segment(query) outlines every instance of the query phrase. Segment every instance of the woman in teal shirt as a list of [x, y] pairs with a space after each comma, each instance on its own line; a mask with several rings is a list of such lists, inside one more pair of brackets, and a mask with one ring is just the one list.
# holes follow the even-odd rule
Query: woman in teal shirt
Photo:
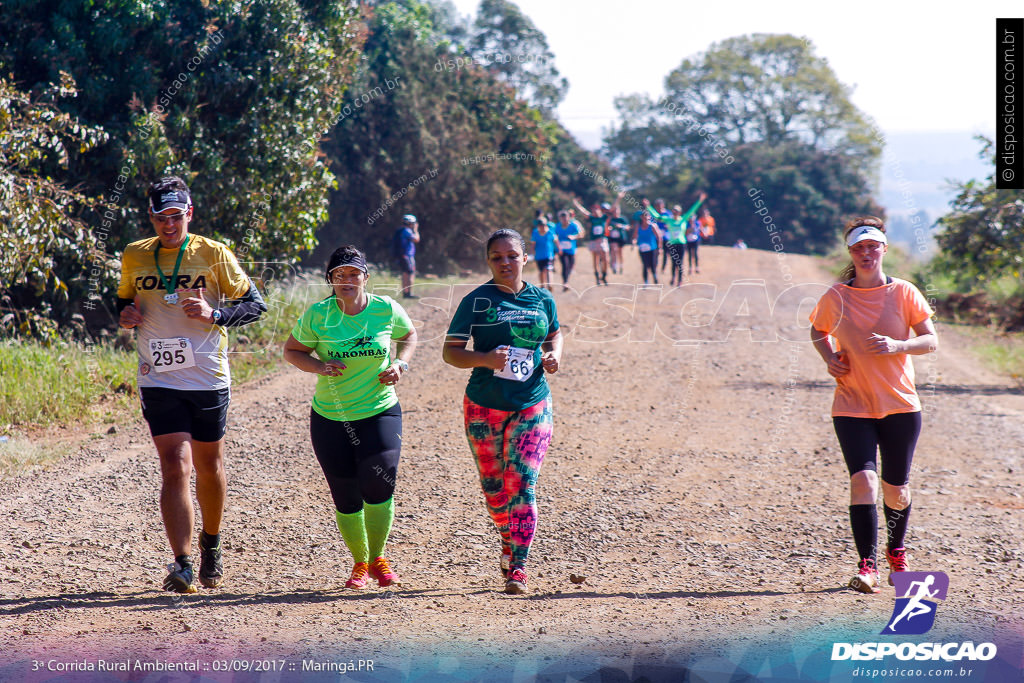
[[[416, 345], [416, 332], [406, 311], [391, 298], [366, 293], [368, 274], [364, 255], [350, 244], [334, 251], [326, 269], [326, 279], [334, 295], [312, 305], [296, 324], [284, 346], [284, 359], [301, 370], [319, 375], [310, 413], [310, 431], [313, 448], [334, 499], [336, 525], [353, 556], [354, 566], [346, 588], [365, 589], [369, 573], [382, 588], [400, 582], [383, 553], [394, 518], [393, 496], [401, 447], [402, 415], [395, 387], [407, 370]], [[396, 341], [397, 358], [392, 357], [391, 342]]]
[[[539, 471], [552, 436], [552, 414], [550, 393], [544, 373], [558, 372], [563, 344], [554, 299], [549, 291], [523, 282], [522, 275], [527, 258], [524, 239], [513, 230], [501, 229], [492, 234], [487, 243], [487, 257], [492, 279], [463, 298], [450, 324], [443, 350], [444, 361], [457, 368], [473, 368], [463, 401], [466, 434], [477, 465], [488, 510], [502, 540], [501, 568], [507, 593], [518, 594], [527, 591], [525, 565], [538, 518], [534, 490]], [[473, 339], [473, 350], [467, 350], [468, 340]]]

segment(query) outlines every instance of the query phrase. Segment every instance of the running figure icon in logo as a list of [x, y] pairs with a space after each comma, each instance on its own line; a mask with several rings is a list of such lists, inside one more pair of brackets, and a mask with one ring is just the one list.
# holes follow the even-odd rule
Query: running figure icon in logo
[[926, 633], [933, 626], [937, 607], [935, 600], [945, 600], [949, 584], [948, 576], [942, 572], [899, 572], [891, 575], [898, 596], [889, 622], [881, 634], [893, 634], [914, 635]]

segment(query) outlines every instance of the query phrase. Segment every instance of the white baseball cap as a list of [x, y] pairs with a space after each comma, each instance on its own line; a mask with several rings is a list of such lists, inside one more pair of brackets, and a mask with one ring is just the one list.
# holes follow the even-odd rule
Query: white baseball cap
[[847, 246], [851, 247], [858, 242], [866, 240], [873, 240], [887, 245], [887, 239], [885, 235], [881, 230], [873, 226], [863, 225], [855, 228], [850, 232], [847, 241]]

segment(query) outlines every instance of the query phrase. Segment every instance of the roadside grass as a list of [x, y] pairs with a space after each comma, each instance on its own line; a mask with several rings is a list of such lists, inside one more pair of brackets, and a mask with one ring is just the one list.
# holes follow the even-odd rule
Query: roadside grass
[[13, 437], [0, 437], [0, 478], [12, 476], [24, 470], [34, 466], [46, 466], [53, 463], [70, 453], [70, 446], [66, 444], [46, 444], [33, 441], [25, 438], [15, 436]]
[[102, 413], [127, 408], [133, 401], [135, 364], [133, 355], [107, 344], [86, 345], [75, 343], [62, 343], [47, 347], [31, 342], [16, 340], [0, 341], [0, 433], [7, 433], [9, 426], [35, 427], [97, 420], [101, 399], [110, 398], [114, 402], [103, 401]]
[[1024, 388], [1024, 333], [1009, 333], [995, 334], [989, 329], [977, 326], [970, 326], [968, 335], [971, 350], [980, 357], [989, 368], [998, 373], [1010, 377], [1018, 387]]

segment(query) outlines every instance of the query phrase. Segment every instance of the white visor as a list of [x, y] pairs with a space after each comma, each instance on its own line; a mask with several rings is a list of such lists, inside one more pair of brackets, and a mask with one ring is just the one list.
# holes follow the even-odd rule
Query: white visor
[[847, 246], [850, 247], [859, 242], [865, 240], [873, 240], [887, 245], [887, 239], [884, 233], [874, 226], [860, 226], [851, 231], [847, 239]]

